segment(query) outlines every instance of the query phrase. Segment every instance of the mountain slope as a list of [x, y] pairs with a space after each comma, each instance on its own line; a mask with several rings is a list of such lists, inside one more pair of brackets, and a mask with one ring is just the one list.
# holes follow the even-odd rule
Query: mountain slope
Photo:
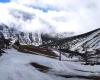
[[81, 50], [81, 51], [85, 49], [92, 49], [90, 50], [96, 49], [100, 49], [100, 28], [95, 30], [94, 30], [84, 34], [74, 36], [62, 39], [61, 39], [57, 41], [52, 42], [46, 45], [42, 45], [41, 47], [48, 47], [62, 49], [70, 49], [74, 51], [77, 50]]
[[49, 25], [48, 30], [49, 31], [42, 32], [36, 31], [30, 32], [24, 31], [20, 31], [15, 27], [14, 26], [12, 27], [8, 26], [4, 24], [1, 24], [0, 27], [0, 36], [4, 36], [5, 39], [9, 39], [9, 38], [13, 40], [13, 42], [17, 40], [19, 40], [20, 43], [26, 45], [32, 45], [37, 46], [50, 43], [51, 42], [58, 40], [62, 38], [67, 37], [74, 34], [70, 33], [67, 33], [67, 32], [63, 34], [64, 33], [58, 33], [53, 30], [51, 25], [48, 23], [42, 20], [41, 20], [44, 25], [45, 23], [48, 27]]
[[[93, 51], [93, 49], [100, 49], [100, 28], [89, 32], [84, 34], [74, 36], [70, 37], [66, 36], [68, 38], [64, 38], [58, 37], [61, 35], [56, 34], [53, 30], [52, 34], [45, 33], [35, 32], [25, 32], [19, 31], [15, 28], [6, 26], [5, 24], [1, 24], [0, 27], [0, 34], [1, 38], [3, 36], [7, 39], [11, 38], [13, 41], [14, 43], [14, 41], [19, 40], [20, 43], [26, 45], [33, 45], [37, 46], [41, 45], [40, 47], [50, 48], [63, 49], [67, 49], [74, 50], [72, 51], [78, 50], [82, 52], [83, 51], [85, 51], [85, 49], [91, 50], [90, 49]], [[52, 31], [52, 28], [51, 29]]]

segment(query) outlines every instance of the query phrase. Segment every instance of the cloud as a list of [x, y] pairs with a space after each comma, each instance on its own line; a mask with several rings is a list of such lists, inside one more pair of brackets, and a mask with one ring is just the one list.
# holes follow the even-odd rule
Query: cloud
[[83, 2], [79, 0], [75, 0], [73, 3], [73, 0], [61, 0], [63, 1], [59, 0], [20, 0], [22, 1], [18, 0], [12, 0], [10, 1], [15, 2], [22, 5], [31, 6], [34, 8], [46, 10], [46, 9], [53, 10], [58, 10], [56, 11], [63, 10], [70, 10], [70, 8], [74, 8], [72, 9], [77, 8], [73, 6], [77, 6], [77, 2], [78, 2], [80, 7], [82, 3]]
[[17, 28], [21, 30], [34, 32], [35, 31], [40, 31], [44, 32], [44, 30], [48, 32], [49, 32], [48, 27], [50, 30], [50, 26], [52, 26], [52, 30], [59, 32], [75, 32], [77, 34], [83, 33], [97, 28], [100, 28], [100, 4], [99, 6], [100, 1], [98, 0], [64, 0], [11, 0], [11, 2], [7, 3], [0, 3], [0, 22], [3, 23], [8, 24], [6, 25], [13, 26], [10, 24], [12, 24]]

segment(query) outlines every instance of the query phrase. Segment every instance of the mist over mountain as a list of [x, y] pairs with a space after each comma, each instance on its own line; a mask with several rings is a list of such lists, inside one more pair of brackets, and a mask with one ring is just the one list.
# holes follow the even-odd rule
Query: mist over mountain
[[0, 80], [100, 80], [100, 1], [98, 0], [9, 0], [7, 3], [6, 0], [1, 0], [0, 3]]
[[[78, 34], [87, 32], [93, 30], [97, 28], [99, 28], [99, 17], [96, 16], [100, 16], [99, 13], [99, 9], [100, 7], [98, 3], [100, 2], [98, 1], [92, 1], [94, 0], [88, 1], [84, 0], [84, 1], [77, 0], [74, 2], [71, 0], [63, 0], [62, 2], [59, 0], [57, 0], [55, 3], [55, 0], [48, 1], [44, 0], [42, 2], [39, 0], [24, 0], [26, 1], [20, 0], [22, 1], [16, 0], [11, 0], [10, 2], [4, 3], [0, 3], [1, 14], [0, 15], [0, 23], [3, 23], [11, 27], [12, 26], [16, 27], [18, 29], [21, 31], [25, 31], [29, 32], [38, 31], [44, 32], [49, 30], [48, 27], [48, 26], [52, 26], [53, 29], [57, 32], [74, 32], [74, 34]], [[46, 22], [47, 24], [43, 23]], [[79, 3], [79, 5], [76, 4]], [[48, 24], [50, 25], [47, 25]]]
[[[20, 43], [24, 45], [33, 45], [37, 46], [45, 44], [49, 42], [49, 40], [52, 40], [53, 38], [53, 41], [61, 39], [66, 37], [71, 36], [74, 34], [72, 33], [66, 33], [68, 32], [64, 33], [58, 33], [53, 30], [51, 26], [47, 28], [50, 30], [43, 32], [39, 31], [35, 31], [34, 33], [34, 31], [32, 32], [22, 31], [18, 29], [17, 28], [12, 26], [13, 27], [10, 27], [4, 24], [1, 24], [0, 27], [0, 31], [1, 35], [0, 36], [4, 36], [5, 39], [12, 39], [12, 41], [20, 40], [19, 41]], [[49, 24], [44, 21], [42, 21], [43, 23], [49, 25]]]

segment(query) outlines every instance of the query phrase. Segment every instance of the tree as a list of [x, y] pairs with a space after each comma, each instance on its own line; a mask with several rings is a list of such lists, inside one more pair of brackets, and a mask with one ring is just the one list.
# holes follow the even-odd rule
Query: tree
[[17, 41], [15, 41], [14, 45], [19, 46], [20, 46], [20, 43], [18, 39]]

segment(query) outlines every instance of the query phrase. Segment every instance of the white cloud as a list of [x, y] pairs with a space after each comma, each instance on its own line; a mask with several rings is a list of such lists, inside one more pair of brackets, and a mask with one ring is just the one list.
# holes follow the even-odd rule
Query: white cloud
[[[100, 4], [99, 6], [100, 2], [99, 0], [66, 0], [11, 0], [11, 2], [7, 3], [1, 3], [0, 6], [0, 22], [6, 23], [6, 24], [10, 25], [12, 23], [16, 25], [19, 29], [27, 31], [39, 31], [37, 30], [43, 31], [46, 27], [46, 32], [47, 30], [48, 32], [47, 27], [52, 26], [57, 30], [55, 31], [63, 32], [67, 31], [76, 32], [77, 34], [85, 32], [92, 30], [96, 28], [100, 28]], [[32, 19], [24, 21], [22, 18], [23, 15], [21, 14], [16, 13], [15, 14], [16, 10], [26, 12], [24, 13], [30, 14], [32, 15]], [[47, 22], [49, 24], [46, 24], [42, 23], [40, 19], [41, 19]], [[17, 20], [12, 14], [18, 15], [19, 17]], [[45, 9], [48, 12], [44, 12]], [[50, 26], [47, 26], [48, 25]]]

